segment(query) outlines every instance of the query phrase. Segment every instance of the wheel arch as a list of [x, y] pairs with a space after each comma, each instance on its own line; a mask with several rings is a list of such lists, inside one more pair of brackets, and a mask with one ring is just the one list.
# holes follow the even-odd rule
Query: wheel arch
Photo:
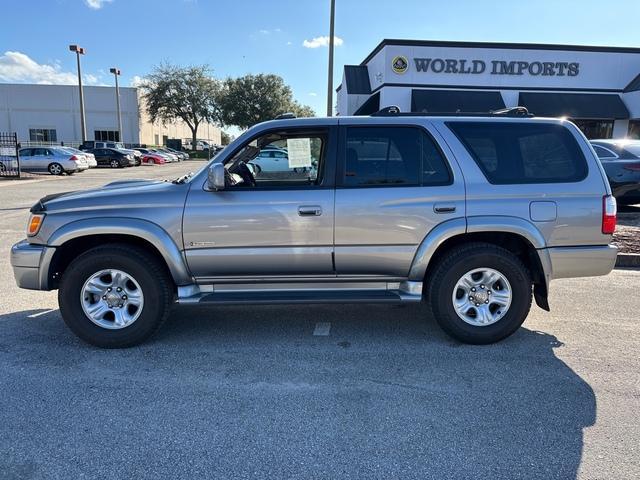
[[42, 274], [47, 276], [43, 280], [49, 289], [56, 288], [59, 278], [71, 261], [81, 253], [96, 246], [111, 243], [133, 244], [142, 247], [161, 261], [166, 267], [171, 277], [176, 285], [192, 284], [193, 280], [181, 251], [166, 231], [154, 224], [145, 220], [121, 218], [97, 218], [95, 219], [85, 219], [67, 224], [54, 232], [49, 239], [48, 246], [55, 247], [47, 249], [41, 265]]
[[529, 268], [534, 286], [534, 294], [536, 302], [542, 309], [549, 310], [548, 299], [548, 287], [550, 276], [550, 263], [546, 249], [546, 241], [538, 229], [528, 221], [514, 217], [469, 217], [465, 219], [456, 219], [444, 222], [433, 229], [425, 238], [419, 247], [413, 260], [409, 275], [409, 280], [428, 282], [429, 274], [437, 262], [448, 250], [466, 243], [475, 242], [481, 242], [493, 244], [503, 247], [515, 254]]

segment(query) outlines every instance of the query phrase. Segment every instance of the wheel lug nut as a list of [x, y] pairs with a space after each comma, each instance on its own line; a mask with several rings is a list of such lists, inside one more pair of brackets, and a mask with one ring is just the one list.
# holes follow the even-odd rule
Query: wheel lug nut
[[117, 292], [121, 292], [122, 290], [122, 288], [118, 287], [116, 290]]
[[112, 288], [110, 287], [108, 287], [107, 290], [107, 291], [111, 292], [109, 291], [112, 291]]
[[475, 286], [474, 288], [473, 286], [471, 289], [472, 292], [475, 292], [476, 290]]
[[127, 296], [125, 295], [123, 295], [122, 298], [123, 300], [127, 300]]
[[484, 285], [480, 285], [480, 288], [483, 289], [486, 287]]
[[489, 302], [489, 300], [487, 300], [486, 299], [485, 304], [488, 304]]
[[105, 294], [103, 297], [102, 295], [102, 299], [105, 300], [107, 300], [105, 299], [107, 298]]

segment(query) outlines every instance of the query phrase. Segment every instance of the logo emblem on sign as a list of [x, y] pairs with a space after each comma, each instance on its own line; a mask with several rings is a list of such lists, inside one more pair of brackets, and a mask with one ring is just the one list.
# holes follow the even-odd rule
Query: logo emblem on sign
[[407, 71], [408, 67], [408, 61], [406, 57], [404, 56], [397, 56], [393, 58], [392, 63], [392, 67], [393, 71], [397, 74], [403, 74]]

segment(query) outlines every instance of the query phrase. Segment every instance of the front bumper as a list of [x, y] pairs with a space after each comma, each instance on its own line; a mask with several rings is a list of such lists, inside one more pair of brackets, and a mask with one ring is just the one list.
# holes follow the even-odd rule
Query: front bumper
[[19, 288], [38, 290], [47, 290], [47, 274], [41, 267], [44, 258], [49, 257], [50, 248], [40, 245], [36, 245], [30, 244], [26, 239], [12, 246], [10, 256], [10, 262], [12, 266], [16, 282]]
[[543, 250], [547, 251], [548, 255], [550, 279], [596, 276], [607, 275], [615, 266], [618, 250], [616, 246], [612, 245], [605, 245], [603, 246], [569, 247], [551, 247]]

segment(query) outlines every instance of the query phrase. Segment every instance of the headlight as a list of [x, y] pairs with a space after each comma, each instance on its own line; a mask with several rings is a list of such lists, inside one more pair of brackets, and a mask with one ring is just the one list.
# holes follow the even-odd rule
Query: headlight
[[40, 229], [45, 216], [44, 214], [31, 214], [28, 224], [27, 229], [27, 235], [30, 237], [37, 235]]

